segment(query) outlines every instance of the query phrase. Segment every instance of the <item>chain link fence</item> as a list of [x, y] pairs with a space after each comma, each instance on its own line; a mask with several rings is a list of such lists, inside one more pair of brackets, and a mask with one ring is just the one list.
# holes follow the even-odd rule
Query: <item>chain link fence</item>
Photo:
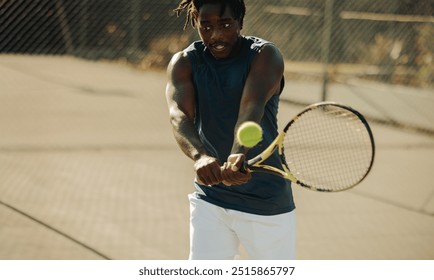
[[[96, 69], [75, 60], [110, 61], [133, 65], [139, 69], [165, 69], [172, 55], [198, 39], [197, 31], [190, 27], [183, 31], [185, 16], [177, 17], [173, 10], [181, 0], [0, 0], [0, 67], [3, 79], [0, 83], [2, 131], [0, 171], [4, 174], [0, 200], [1, 216], [0, 231], [8, 242], [0, 243], [0, 256], [30, 259], [34, 256], [66, 258], [80, 254], [80, 258], [183, 258], [188, 239], [188, 228], [180, 228], [177, 220], [185, 221], [175, 198], [187, 193], [185, 188], [173, 188], [191, 169], [190, 165], [184, 166], [171, 157], [172, 151], [163, 131], [168, 122], [158, 114], [165, 114], [160, 74], [129, 72], [117, 80], [104, 84], [118, 72], [90, 75]], [[316, 90], [330, 82], [330, 101], [337, 95], [337, 89], [362, 105], [372, 120], [434, 136], [434, 0], [246, 0], [247, 12], [242, 33], [262, 37], [275, 43], [284, 54], [288, 95], [282, 97], [283, 102], [301, 103], [297, 97], [311, 91], [317, 102]], [[388, 203], [400, 211], [404, 209], [422, 213], [431, 206], [427, 172], [433, 139], [407, 140], [408, 135], [386, 130], [379, 133], [379, 144], [384, 161], [377, 174], [378, 181], [366, 193], [372, 201]], [[398, 242], [404, 257], [432, 257], [431, 245], [421, 251], [410, 237], [410, 244], [401, 245], [399, 236]], [[419, 186], [419, 197], [399, 198], [408, 183]], [[44, 57], [16, 66], [6, 58], [27, 55]], [[397, 175], [410, 165], [420, 181]], [[427, 231], [427, 227], [416, 227], [414, 238]], [[377, 257], [392, 255], [397, 251], [386, 246], [388, 252], [383, 255], [367, 255]], [[159, 233], [170, 233], [172, 228], [176, 229], [175, 239]], [[411, 90], [394, 99], [402, 88]], [[63, 67], [69, 71], [56, 75], [55, 71]], [[79, 71], [88, 67], [83, 74], [66, 76]], [[331, 256], [338, 256], [343, 250], [335, 250]], [[163, 205], [156, 197], [166, 197]], [[152, 78], [158, 86], [148, 85]], [[7, 240], [11, 235], [20, 241]], [[303, 256], [309, 256], [309, 246]], [[393, 168], [392, 162], [401, 163]]]
[[[262, 37], [276, 43], [282, 51], [287, 62], [288, 78], [299, 79], [338, 79], [347, 75], [418, 87], [434, 87], [434, 0], [270, 0], [266, 1], [246, 0], [247, 12], [243, 34]], [[46, 55], [70, 55], [91, 60], [106, 59], [127, 61], [142, 68], [164, 68], [173, 54], [198, 38], [194, 29], [183, 30], [184, 17], [177, 18], [173, 10], [180, 0], [115, 0], [111, 1], [101, 0], [0, 0], [0, 53]], [[329, 66], [324, 76], [324, 65]]]

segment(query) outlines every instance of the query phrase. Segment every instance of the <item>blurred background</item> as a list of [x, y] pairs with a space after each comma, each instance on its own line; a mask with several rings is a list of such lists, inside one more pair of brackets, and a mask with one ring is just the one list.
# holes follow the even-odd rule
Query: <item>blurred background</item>
[[[357, 1], [313, 0], [281, 0], [259, 1], [246, 0], [248, 14], [244, 33], [264, 37], [277, 44], [290, 64], [288, 70], [295, 72], [288, 78], [300, 78], [303, 74], [322, 74], [322, 63], [330, 64], [329, 76], [355, 75], [366, 79], [419, 87], [433, 87], [434, 59], [433, 0], [361, 0]], [[195, 31], [190, 28], [183, 32], [184, 17], [177, 18], [173, 10], [178, 1], [170, 0], [152, 1], [140, 0], [92, 1], [84, 0], [70, 1], [56, 0], [15, 1], [2, 0], [1, 5], [1, 16], [0, 51], [4, 53], [46, 55], [67, 55], [94, 60], [103, 59], [125, 61], [146, 69], [151, 67], [164, 68], [173, 53], [188, 45], [194, 39], [198, 39]], [[304, 73], [298, 63], [311, 67]]]
[[[173, 54], [198, 39], [197, 31], [189, 26], [184, 31], [185, 13], [179, 17], [172, 11], [180, 2], [175, 0], [75, 0], [0, 0], [0, 241], [0, 259], [185, 259], [188, 253], [188, 204], [185, 196], [192, 190], [192, 165], [177, 148], [170, 131], [164, 94], [166, 66]], [[434, 187], [432, 176], [434, 163], [434, 0], [245, 0], [247, 8], [243, 34], [261, 37], [273, 42], [279, 47], [285, 57], [287, 85], [282, 96], [281, 114], [293, 116], [305, 105], [324, 100], [346, 103], [360, 110], [372, 124], [377, 143], [377, 159], [372, 173], [361, 186], [349, 192], [328, 196], [320, 195], [296, 188], [295, 193], [298, 203], [298, 249], [300, 259], [434, 259]]]

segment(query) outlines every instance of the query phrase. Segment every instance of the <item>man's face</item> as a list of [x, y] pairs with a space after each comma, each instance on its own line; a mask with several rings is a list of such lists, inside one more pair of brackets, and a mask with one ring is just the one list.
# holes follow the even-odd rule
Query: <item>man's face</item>
[[221, 16], [221, 6], [218, 4], [205, 4], [200, 8], [198, 16], [196, 20], [196, 25], [198, 28], [200, 37], [205, 45], [210, 51], [213, 56], [217, 59], [229, 58], [235, 55], [239, 49], [240, 27], [239, 21], [234, 18], [230, 9], [227, 5], [224, 12]]

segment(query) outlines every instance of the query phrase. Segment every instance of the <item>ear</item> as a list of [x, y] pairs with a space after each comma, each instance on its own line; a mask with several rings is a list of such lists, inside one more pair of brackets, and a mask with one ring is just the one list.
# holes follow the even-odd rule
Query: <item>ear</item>
[[239, 27], [240, 30], [244, 29], [243, 28], [243, 22], [242, 18], [238, 18], [237, 20]]

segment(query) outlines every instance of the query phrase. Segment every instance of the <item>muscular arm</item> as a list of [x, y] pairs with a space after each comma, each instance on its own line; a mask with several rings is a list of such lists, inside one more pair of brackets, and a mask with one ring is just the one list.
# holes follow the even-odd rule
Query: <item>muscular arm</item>
[[191, 64], [187, 56], [184, 52], [180, 52], [174, 55], [168, 66], [167, 72], [168, 76], [168, 80], [166, 88], [166, 95], [169, 111], [170, 120], [173, 130], [174, 137], [182, 151], [195, 162], [194, 167], [198, 180], [207, 185], [211, 185], [220, 182], [222, 179], [220, 169], [220, 163], [214, 158], [208, 155], [206, 150], [200, 139], [194, 124], [195, 113], [196, 109], [195, 92], [192, 80], [192, 73]]
[[[265, 45], [255, 58], [252, 64], [250, 72], [245, 85], [241, 101], [238, 119], [235, 129], [245, 121], [253, 121], [260, 123], [264, 113], [266, 103], [270, 100], [271, 97], [279, 93], [284, 70], [284, 62], [279, 50], [273, 45]], [[236, 152], [239, 151], [239, 144], [235, 141], [232, 152]]]
[[[263, 116], [266, 104], [273, 95], [279, 94], [280, 90], [280, 85], [284, 70], [284, 64], [282, 56], [279, 50], [273, 45], [265, 45], [256, 56], [252, 63], [250, 72], [244, 87], [243, 93], [240, 105], [239, 114], [234, 133], [243, 122], [248, 121], [253, 121], [260, 123]], [[235, 138], [232, 150], [227, 162], [224, 165], [223, 177], [226, 184], [238, 184], [246, 182], [249, 178], [249, 174], [243, 174], [237, 171], [245, 159], [246, 148], [241, 146]]]

